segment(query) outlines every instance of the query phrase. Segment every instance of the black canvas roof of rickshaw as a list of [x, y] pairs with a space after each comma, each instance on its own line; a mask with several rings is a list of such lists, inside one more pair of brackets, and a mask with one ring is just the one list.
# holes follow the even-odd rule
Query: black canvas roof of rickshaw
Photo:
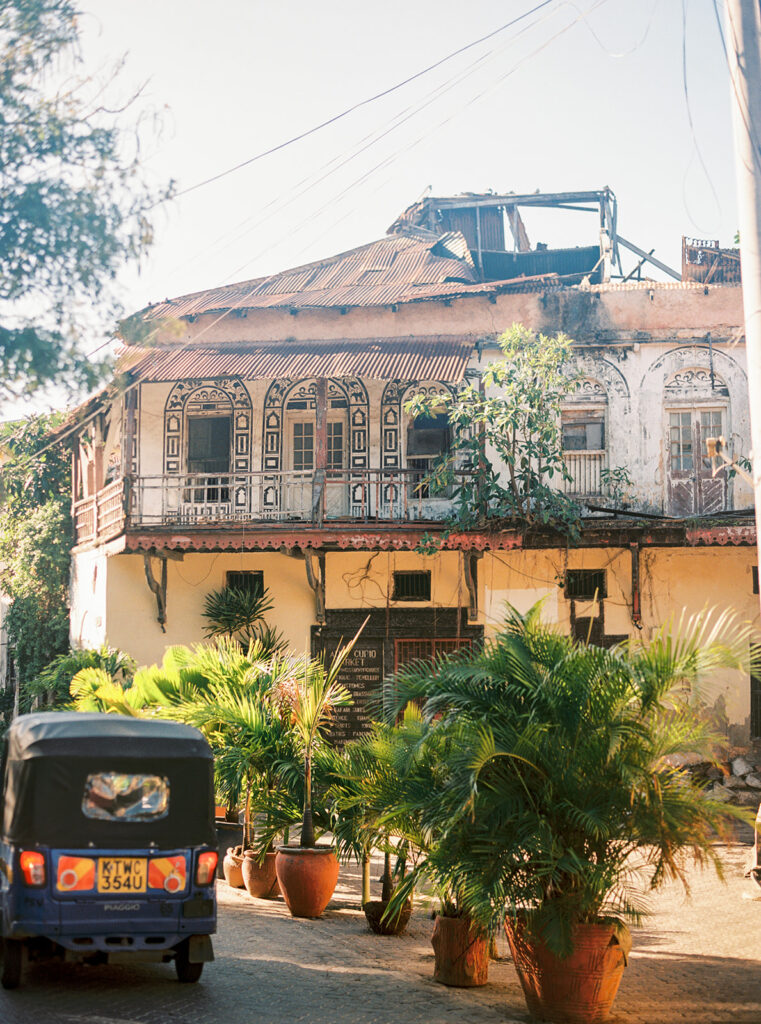
[[114, 714], [82, 712], [42, 712], [19, 716], [12, 724], [8, 734], [7, 761], [25, 761], [37, 758], [51, 757], [115, 755], [124, 758], [155, 757], [158, 753], [163, 758], [212, 758], [212, 753], [206, 740], [197, 729], [182, 723], [166, 720], [136, 718]]

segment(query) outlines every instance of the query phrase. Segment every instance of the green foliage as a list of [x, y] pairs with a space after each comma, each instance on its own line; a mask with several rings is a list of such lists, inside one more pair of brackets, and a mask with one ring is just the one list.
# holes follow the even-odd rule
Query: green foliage
[[213, 644], [168, 648], [161, 665], [137, 669], [132, 679], [115, 677], [102, 666], [87, 667], [76, 674], [71, 683], [71, 696], [76, 710], [178, 719], [203, 730], [214, 750], [217, 792], [228, 805], [244, 805], [245, 843], [253, 842], [253, 821], [258, 814], [265, 817], [256, 848], [262, 855], [270, 848], [275, 837], [306, 816], [324, 831], [332, 824], [332, 810], [326, 794], [341, 770], [341, 760], [324, 736], [335, 709], [350, 702], [349, 693], [337, 683], [336, 675], [346, 651], [340, 652], [328, 670], [320, 660], [273, 655], [260, 643], [254, 641], [245, 652], [234, 638], [220, 635]]
[[617, 504], [626, 504], [630, 499], [634, 481], [625, 467], [616, 466], [611, 468], [605, 467], [600, 470], [600, 478], [606, 493], [610, 500]]
[[729, 616], [698, 616], [661, 631], [647, 647], [633, 642], [609, 651], [578, 643], [540, 624], [538, 605], [524, 617], [512, 612], [503, 631], [480, 651], [459, 653], [429, 666], [411, 666], [396, 679], [400, 706], [412, 699], [420, 700], [430, 732], [424, 742], [437, 745], [440, 766], [424, 786], [404, 782], [389, 814], [419, 814], [422, 830], [435, 838], [424, 859], [396, 890], [397, 903], [425, 878], [454, 896], [457, 907], [485, 927], [500, 928], [507, 911], [561, 955], [569, 951], [574, 923], [607, 918], [636, 920], [647, 909], [646, 894], [669, 879], [684, 879], [687, 859], [720, 867], [714, 839], [729, 836], [733, 820], [748, 814], [711, 798], [683, 770], [670, 767], [669, 755], [702, 749], [709, 756], [713, 738], [686, 690], [721, 667], [747, 663], [750, 628], [736, 625]]
[[2, 469], [3, 511], [0, 529], [0, 587], [10, 600], [7, 622], [9, 643], [21, 692], [21, 704], [29, 703], [23, 689], [57, 656], [68, 649], [68, 592], [72, 531], [70, 517], [70, 471], [66, 454], [54, 448], [38, 455], [46, 440], [45, 431], [56, 422], [56, 417], [40, 417], [7, 426], [0, 440], [5, 458]]
[[73, 649], [56, 657], [47, 665], [23, 689], [20, 704], [21, 712], [29, 711], [34, 701], [41, 707], [53, 709], [70, 705], [72, 680], [84, 670], [95, 670], [106, 674], [99, 679], [118, 680], [123, 687], [130, 684], [136, 668], [134, 660], [122, 651], [104, 646], [98, 649]]
[[92, 384], [97, 367], [81, 353], [82, 310], [108, 304], [117, 270], [128, 260], [140, 257], [152, 240], [147, 215], [156, 198], [139, 181], [137, 157], [139, 150], [137, 132], [122, 124], [125, 107], [116, 110], [109, 99], [117, 72], [108, 81], [80, 78], [79, 29], [76, 6], [68, 0], [4, 0], [0, 5], [0, 165], [3, 169], [0, 208], [0, 392], [14, 398], [52, 380], [70, 387]]
[[266, 615], [274, 605], [267, 588], [260, 592], [233, 587], [225, 587], [206, 595], [202, 615], [209, 621], [205, 631], [208, 638], [223, 636], [236, 639], [245, 650], [252, 643], [259, 643], [268, 654], [281, 653], [287, 645], [281, 633], [266, 623]]
[[553, 487], [553, 479], [570, 479], [563, 458], [559, 421], [562, 398], [575, 389], [575, 379], [566, 372], [571, 355], [571, 341], [565, 335], [539, 335], [516, 323], [498, 340], [504, 357], [488, 365], [483, 372], [482, 387], [469, 382], [453, 396], [416, 395], [407, 403], [406, 411], [413, 416], [430, 415], [445, 407], [454, 435], [451, 451], [434, 466], [428, 481], [433, 493], [453, 493], [456, 509], [450, 529], [482, 528], [494, 519], [516, 519], [530, 526], [551, 526], [576, 537], [578, 532], [579, 507]]

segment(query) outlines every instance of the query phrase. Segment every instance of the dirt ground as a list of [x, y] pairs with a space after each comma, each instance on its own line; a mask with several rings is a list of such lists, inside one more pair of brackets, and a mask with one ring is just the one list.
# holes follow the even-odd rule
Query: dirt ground
[[[406, 935], [398, 938], [372, 936], [358, 907], [359, 872], [342, 868], [339, 886], [326, 914], [319, 921], [293, 920], [282, 902], [258, 901], [219, 882], [219, 933], [215, 940], [216, 962], [207, 966], [199, 985], [178, 985], [171, 965], [123, 967], [31, 966], [19, 991], [0, 993], [0, 1023], [5, 1024], [313, 1024], [460, 1024], [505, 1024], [530, 1021], [504, 938], [498, 940], [499, 959], [491, 964], [489, 985], [479, 989], [450, 989], [432, 982], [431, 918], [417, 907]], [[727, 874], [724, 886], [712, 872], [691, 872], [692, 899], [687, 899], [678, 887], [670, 886], [656, 897], [648, 923], [634, 933], [634, 946], [615, 1007], [612, 1024], [670, 1024], [684, 1020], [700, 1024], [761, 1024], [761, 889], [743, 877], [750, 847], [742, 844], [721, 850]]]

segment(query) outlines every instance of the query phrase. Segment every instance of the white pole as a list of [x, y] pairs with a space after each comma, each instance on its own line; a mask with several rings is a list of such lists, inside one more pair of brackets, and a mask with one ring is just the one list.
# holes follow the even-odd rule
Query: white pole
[[757, 545], [761, 546], [761, 5], [758, 0], [726, 0], [726, 45], [730, 73], [739, 215], [742, 281], [748, 372], [755, 509]]

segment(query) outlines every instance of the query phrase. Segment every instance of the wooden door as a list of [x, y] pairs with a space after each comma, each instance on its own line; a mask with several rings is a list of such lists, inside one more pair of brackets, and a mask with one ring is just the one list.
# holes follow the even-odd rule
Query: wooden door
[[727, 499], [726, 471], [723, 467], [714, 475], [712, 461], [706, 457], [706, 439], [724, 434], [724, 411], [720, 409], [690, 409], [669, 410], [668, 416], [667, 459], [667, 501], [669, 514], [682, 517], [708, 514], [721, 511], [726, 507]]

